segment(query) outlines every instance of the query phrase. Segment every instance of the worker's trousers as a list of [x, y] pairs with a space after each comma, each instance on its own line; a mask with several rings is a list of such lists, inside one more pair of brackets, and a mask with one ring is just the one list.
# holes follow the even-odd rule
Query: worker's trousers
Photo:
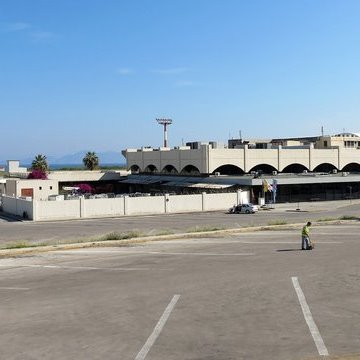
[[312, 249], [309, 237], [303, 235], [302, 238], [302, 250], [308, 250]]

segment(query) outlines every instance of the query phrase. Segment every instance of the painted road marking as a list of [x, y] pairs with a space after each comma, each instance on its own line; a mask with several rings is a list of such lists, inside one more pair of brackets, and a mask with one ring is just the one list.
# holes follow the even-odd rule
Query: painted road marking
[[252, 256], [256, 254], [254, 253], [197, 253], [177, 252], [169, 252], [153, 251], [149, 251], [151, 252], [142, 253], [145, 254], [165, 255], [179, 255], [202, 256]]
[[29, 288], [15, 287], [0, 287], [0, 290], [17, 290], [21, 291], [26, 290], [24, 291], [29, 290], [30, 290]]
[[180, 297], [180, 295], [174, 295], [172, 299], [166, 308], [160, 319], [156, 325], [153, 331], [140, 351], [137, 355], [135, 359], [136, 360], [144, 360], [154, 344], [161, 332], [176, 304]]
[[75, 251], [72, 255], [82, 254], [86, 255], [97, 254], [110, 254], [118, 256], [119, 255], [127, 256], [128, 255], [180, 255], [203, 256], [252, 256], [256, 253], [200, 253], [178, 252], [155, 251], [129, 251], [125, 250], [120, 252], [112, 251], [98, 251], [94, 250], [84, 251]]
[[316, 324], [312, 316], [310, 309], [308, 305], [304, 294], [301, 288], [297, 277], [292, 277], [292, 282], [298, 297], [303, 313], [304, 317], [309, 328], [311, 334], [313, 338], [319, 354], [321, 356], [328, 356], [329, 354]]
[[[86, 270], [95, 270], [114, 271], [148, 271], [152, 269], [150, 268], [107, 268], [99, 267], [77, 266], [65, 266], [51, 265], [29, 264], [19, 264], [19, 265], [11, 267], [13, 269], [18, 269], [23, 267], [38, 268], [42, 268], [61, 269], [65, 269]], [[0, 265], [0, 267], [3, 266], [10, 267], [9, 265]]]
[[[299, 241], [238, 241], [233, 243], [250, 244], [297, 244], [301, 242]], [[343, 244], [343, 242], [337, 241], [316, 241], [316, 244]]]

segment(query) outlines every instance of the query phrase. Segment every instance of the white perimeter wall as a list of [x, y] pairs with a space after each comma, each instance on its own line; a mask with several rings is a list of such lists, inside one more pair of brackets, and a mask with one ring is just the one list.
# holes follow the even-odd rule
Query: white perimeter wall
[[73, 200], [59, 201], [34, 201], [34, 208], [35, 208], [33, 220], [50, 220], [71, 219], [75, 219], [80, 218], [80, 201], [77, 199]]
[[19, 198], [6, 196], [7, 195], [3, 195], [2, 198], [2, 207], [4, 212], [22, 217], [23, 217], [25, 211], [29, 219], [33, 219], [34, 218], [33, 207], [33, 201], [31, 200], [27, 200]]
[[100, 199], [86, 199], [82, 198], [70, 200], [56, 201], [28, 201], [13, 197], [3, 196], [3, 211], [7, 213], [23, 216], [23, 211], [27, 212], [29, 219], [36, 221], [88, 218], [115, 217], [120, 216], [171, 213], [194, 212], [224, 210], [229, 208], [236, 204], [249, 202], [249, 191], [239, 191], [234, 193], [225, 193], [209, 194], [205, 193], [193, 195], [171, 195], [144, 197], [131, 197]]

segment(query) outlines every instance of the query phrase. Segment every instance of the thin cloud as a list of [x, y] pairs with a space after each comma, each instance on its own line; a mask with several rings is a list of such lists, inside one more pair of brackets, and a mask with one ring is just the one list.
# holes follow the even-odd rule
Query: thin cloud
[[31, 28], [31, 26], [29, 23], [21, 22], [13, 22], [15, 23], [11, 23], [3, 24], [2, 27], [3, 31], [8, 32], [17, 32], [26, 30]]
[[49, 42], [53, 40], [55, 36], [54, 33], [47, 31], [38, 30], [32, 25], [28, 23], [24, 22], [14, 22], [12, 23], [6, 23], [0, 24], [0, 28], [3, 32], [12, 33], [20, 32], [22, 33], [26, 36], [33, 42]]
[[116, 70], [117, 74], [122, 75], [129, 75], [133, 73], [133, 70], [132, 69], [123, 67], [124, 68], [119, 68]]
[[54, 36], [55, 35], [51, 32], [45, 31], [33, 31], [35, 32], [31, 32], [30, 35], [31, 39], [35, 42], [47, 42], [53, 40]]
[[178, 74], [183, 73], [188, 71], [189, 69], [185, 67], [179, 67], [175, 68], [161, 69], [156, 69], [152, 71], [154, 73], [167, 75], [170, 74]]

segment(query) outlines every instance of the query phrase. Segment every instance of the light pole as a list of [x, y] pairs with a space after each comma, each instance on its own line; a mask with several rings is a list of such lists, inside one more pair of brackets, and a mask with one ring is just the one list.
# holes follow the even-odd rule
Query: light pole
[[161, 125], [163, 125], [164, 129], [164, 147], [166, 148], [168, 147], [167, 130], [167, 125], [171, 125], [172, 123], [172, 119], [160, 118], [159, 118], [155, 120]]

